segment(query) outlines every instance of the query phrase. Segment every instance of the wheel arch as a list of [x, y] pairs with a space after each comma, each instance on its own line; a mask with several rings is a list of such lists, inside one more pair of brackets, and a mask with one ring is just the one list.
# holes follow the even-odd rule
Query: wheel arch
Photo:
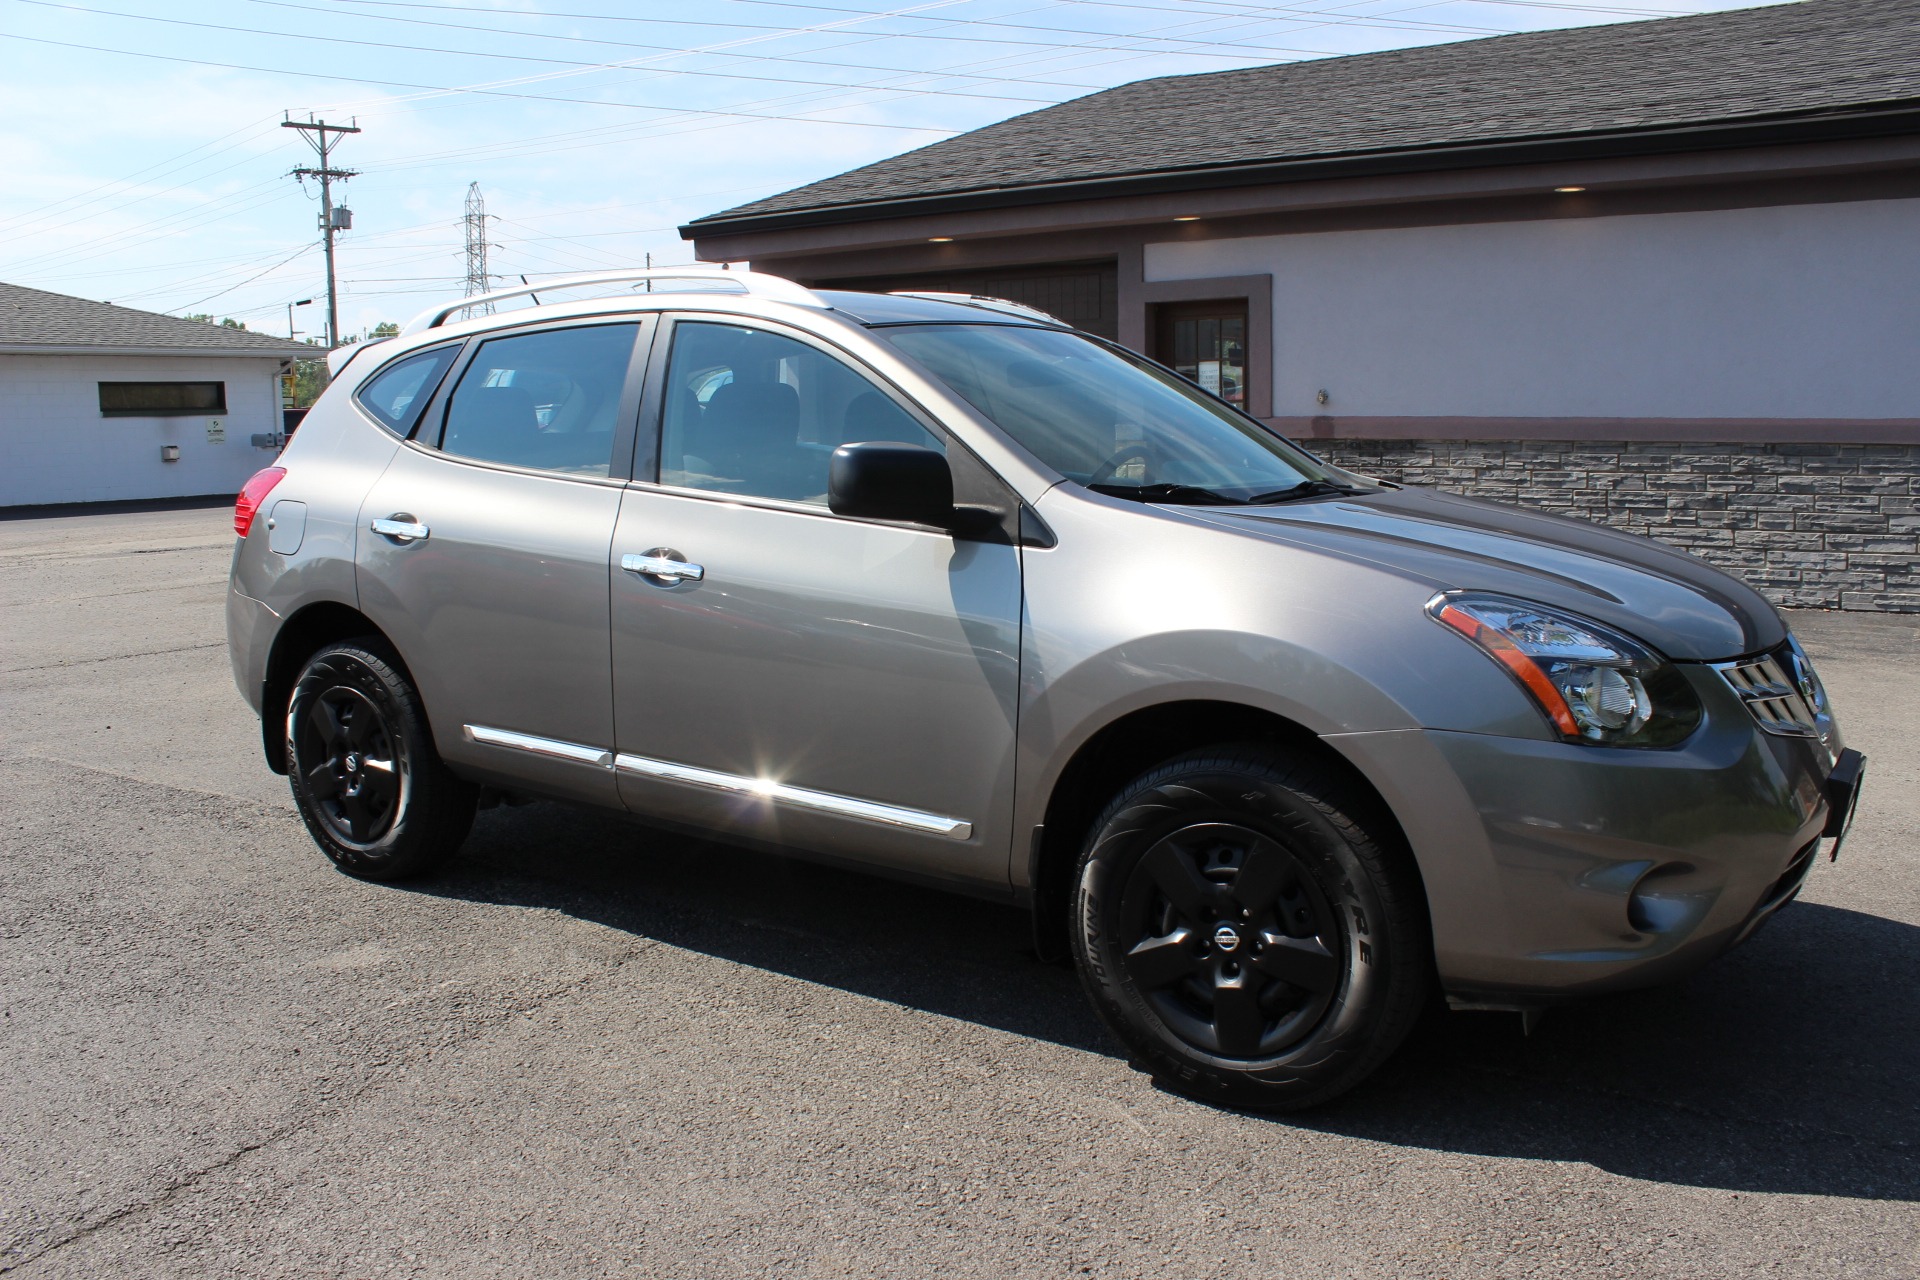
[[1252, 742], [1306, 755], [1336, 774], [1361, 797], [1381, 839], [1393, 841], [1416, 876], [1420, 873], [1402, 826], [1389, 803], [1363, 772], [1310, 729], [1273, 711], [1231, 701], [1187, 699], [1154, 704], [1125, 713], [1088, 736], [1059, 772], [1049, 792], [1043, 822], [1032, 832], [1028, 869], [1035, 950], [1045, 960], [1066, 958], [1073, 868], [1091, 822], [1119, 788], [1157, 764], [1192, 750], [1215, 744]]
[[379, 626], [357, 609], [336, 601], [321, 601], [304, 606], [288, 617], [276, 633], [267, 661], [260, 706], [262, 746], [268, 766], [276, 773], [286, 773], [283, 726], [293, 687], [306, 661], [325, 645], [366, 636], [376, 637], [398, 656], [398, 651]]

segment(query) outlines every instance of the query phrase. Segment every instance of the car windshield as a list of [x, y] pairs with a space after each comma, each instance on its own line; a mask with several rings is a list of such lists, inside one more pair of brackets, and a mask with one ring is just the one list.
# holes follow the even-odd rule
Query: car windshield
[[943, 324], [895, 326], [878, 330], [1048, 466], [1096, 491], [1149, 502], [1216, 503], [1268, 502], [1357, 490], [1358, 478], [1325, 465], [1171, 373], [1071, 332], [1022, 326]]

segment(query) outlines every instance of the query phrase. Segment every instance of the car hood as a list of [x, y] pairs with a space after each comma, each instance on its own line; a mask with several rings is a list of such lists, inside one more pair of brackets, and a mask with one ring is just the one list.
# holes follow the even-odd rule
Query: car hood
[[1302, 501], [1269, 507], [1184, 507], [1182, 513], [1238, 531], [1373, 564], [1445, 589], [1483, 590], [1563, 607], [1636, 636], [1676, 660], [1717, 661], [1769, 649], [1785, 639], [1787, 629], [1772, 606], [1752, 589], [1694, 557], [1650, 540], [1574, 519], [1407, 486], [1359, 496]]

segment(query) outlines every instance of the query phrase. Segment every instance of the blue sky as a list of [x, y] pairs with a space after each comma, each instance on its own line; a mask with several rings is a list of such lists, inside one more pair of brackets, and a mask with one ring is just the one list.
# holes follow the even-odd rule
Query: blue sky
[[[479, 182], [490, 214], [491, 269], [505, 280], [692, 257], [676, 224], [1003, 118], [1132, 80], [1544, 28], [1739, 7], [1747, 0], [1661, 0], [1645, 5], [1565, 0], [1127, 0], [840, 0], [818, 5], [787, 0], [0, 0], [0, 280], [160, 311], [213, 313], [284, 335], [289, 301], [324, 295], [315, 188], [286, 175], [313, 157], [282, 114], [359, 122], [334, 162], [362, 172], [344, 188], [355, 226], [340, 242], [342, 332], [358, 332], [460, 293], [465, 270], [460, 217], [469, 182]], [[319, 304], [298, 311], [302, 335], [319, 331]]]

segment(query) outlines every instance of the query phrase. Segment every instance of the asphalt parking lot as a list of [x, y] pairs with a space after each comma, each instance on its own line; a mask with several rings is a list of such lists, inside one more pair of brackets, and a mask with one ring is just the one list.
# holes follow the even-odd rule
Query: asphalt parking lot
[[1920, 617], [1795, 615], [1871, 771], [1858, 826], [1838, 864], [1819, 864], [1802, 899], [1740, 950], [1683, 984], [1556, 1010], [1527, 1038], [1510, 1014], [1444, 1017], [1368, 1086], [1320, 1113], [1283, 1121], [1222, 1112], [1158, 1092], [1115, 1055], [1067, 972], [1027, 958], [1022, 918], [1009, 909], [685, 840], [549, 804], [483, 813], [463, 858], [440, 878], [403, 888], [360, 883], [332, 871], [304, 833], [228, 672], [220, 608], [232, 536], [225, 509], [0, 520], [0, 1268], [32, 1276], [1070, 1276], [1156, 1277], [1920, 1275]]

